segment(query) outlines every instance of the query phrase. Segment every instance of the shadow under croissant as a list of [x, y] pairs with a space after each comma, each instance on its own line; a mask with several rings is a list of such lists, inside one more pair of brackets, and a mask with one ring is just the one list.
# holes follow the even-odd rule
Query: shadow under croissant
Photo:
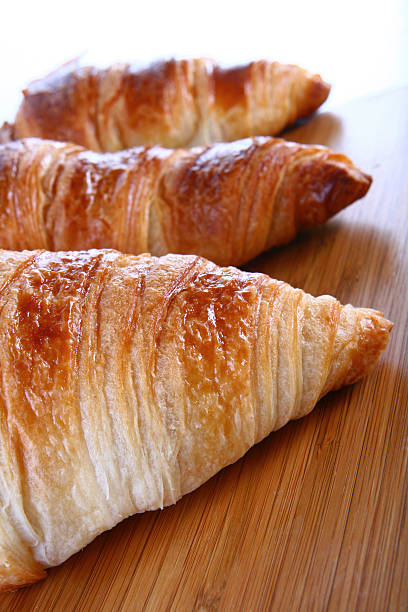
[[343, 127], [342, 119], [336, 114], [329, 112], [319, 112], [308, 118], [299, 121], [286, 130], [280, 136], [286, 140], [297, 142], [304, 144], [318, 144], [330, 147], [336, 149], [338, 143], [341, 142]]
[[[361, 273], [364, 272], [365, 286], [369, 288], [377, 282], [377, 277], [372, 270], [367, 276], [365, 268], [368, 253], [380, 252], [386, 269], [390, 272], [398, 267], [398, 263], [395, 259], [394, 244], [388, 232], [377, 227], [356, 221], [344, 219], [348, 211], [344, 211], [340, 216], [318, 227], [301, 234], [291, 243], [262, 254], [244, 266], [243, 269], [252, 272], [261, 272], [300, 288], [313, 295], [329, 294], [334, 295], [343, 303], [356, 300], [355, 292], [358, 288]], [[367, 304], [381, 310], [382, 304]]]

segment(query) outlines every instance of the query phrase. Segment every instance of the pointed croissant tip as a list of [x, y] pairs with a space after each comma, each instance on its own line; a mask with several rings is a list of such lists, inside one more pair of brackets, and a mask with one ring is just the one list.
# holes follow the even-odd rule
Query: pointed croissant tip
[[296, 225], [299, 231], [304, 231], [324, 222], [357, 200], [365, 196], [369, 189], [373, 178], [359, 169], [344, 155], [334, 153], [322, 147], [321, 151], [322, 157], [320, 163], [305, 165], [302, 185], [303, 189], [296, 202]]
[[308, 81], [303, 102], [299, 110], [299, 118], [303, 118], [314, 113], [327, 99], [331, 89], [331, 85], [324, 80], [319, 74], [314, 74], [307, 72], [307, 77]]
[[390, 320], [386, 319], [383, 313], [372, 309], [359, 309], [360, 321], [359, 319], [360, 338], [359, 345], [364, 354], [363, 358], [365, 370], [362, 374], [363, 376], [369, 373], [375, 366], [381, 354], [386, 348], [389, 340], [390, 334], [394, 324]]
[[344, 156], [344, 163], [339, 163], [337, 167], [337, 172], [334, 173], [335, 185], [331, 192], [327, 202], [327, 208], [328, 216], [332, 216], [366, 195], [372, 183], [372, 177], [358, 168], [349, 160]]
[[[356, 318], [356, 330], [357, 338], [354, 350], [351, 351], [351, 364], [342, 383], [344, 385], [349, 385], [354, 383], [362, 378], [367, 376], [375, 367], [383, 351], [386, 349], [393, 326], [392, 322], [385, 318], [383, 313], [372, 309], [360, 308], [355, 308], [354, 311]], [[347, 311], [353, 306], [344, 306], [343, 311], [347, 317]]]
[[331, 90], [331, 85], [324, 80], [319, 74], [314, 74], [312, 78], [311, 85], [310, 87], [312, 96], [320, 105], [325, 102], [328, 97]]

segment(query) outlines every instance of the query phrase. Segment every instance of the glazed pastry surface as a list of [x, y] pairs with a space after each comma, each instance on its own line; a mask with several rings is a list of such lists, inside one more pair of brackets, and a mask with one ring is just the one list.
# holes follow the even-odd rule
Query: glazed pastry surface
[[202, 484], [223, 467], [237, 460], [254, 444], [289, 421], [309, 413], [323, 394], [367, 375], [387, 343], [392, 324], [374, 310], [344, 306], [331, 296], [313, 297], [265, 275], [242, 272], [234, 268], [221, 268], [200, 257], [172, 255], [160, 258], [94, 250], [86, 252], [0, 252], [0, 589], [5, 590], [34, 582], [45, 576], [44, 568], [61, 563], [101, 533], [133, 513], [165, 507]]
[[357, 169], [347, 157], [320, 146], [296, 144], [273, 138], [259, 137], [187, 150], [174, 150], [157, 147], [141, 147], [114, 153], [99, 154], [75, 145], [37, 139], [28, 139], [0, 146], [0, 247], [10, 249], [36, 249], [59, 250], [99, 248], [112, 248], [135, 254], [147, 252], [160, 256], [170, 252], [201, 255], [221, 265], [241, 265], [265, 250], [291, 241], [299, 232], [320, 224], [367, 192], [372, 178]]
[[242, 66], [223, 68], [210, 59], [200, 59], [159, 61], [144, 69], [137, 68], [129, 64], [117, 64], [105, 69], [86, 67], [75, 69], [64, 67], [42, 79], [35, 81], [24, 90], [24, 99], [16, 116], [13, 138], [38, 137], [76, 143], [96, 151], [113, 151], [137, 146], [158, 144], [168, 147], [185, 147], [260, 135], [276, 135], [291, 123], [314, 112], [327, 98], [330, 87], [321, 77], [296, 66], [261, 60]]

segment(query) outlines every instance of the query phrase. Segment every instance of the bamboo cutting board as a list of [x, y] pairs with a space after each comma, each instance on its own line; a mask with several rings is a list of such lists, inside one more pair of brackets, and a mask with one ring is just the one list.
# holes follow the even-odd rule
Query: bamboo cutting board
[[130, 518], [60, 566], [49, 571], [46, 581], [0, 598], [0, 610], [132, 610], [195, 610], [199, 611], [232, 610], [348, 610], [408, 610], [408, 530], [407, 526], [408, 392], [408, 88], [347, 104], [334, 113], [322, 113], [286, 135], [288, 139], [327, 145], [350, 156], [356, 164], [375, 177], [367, 197], [340, 214], [326, 225], [303, 236], [294, 244], [255, 259], [247, 268], [268, 273], [316, 295], [329, 292], [345, 303], [381, 309], [395, 324], [388, 348], [375, 372], [365, 381], [325, 397], [308, 417], [288, 425], [252, 449], [247, 455], [171, 508]]

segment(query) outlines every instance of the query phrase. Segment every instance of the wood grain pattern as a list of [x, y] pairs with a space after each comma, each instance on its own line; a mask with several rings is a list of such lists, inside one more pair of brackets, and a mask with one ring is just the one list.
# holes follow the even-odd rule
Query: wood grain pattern
[[406, 610], [408, 606], [408, 527], [407, 523], [408, 467], [408, 184], [407, 172], [408, 154], [408, 88], [347, 104], [335, 114], [322, 113], [285, 136], [301, 142], [322, 143], [351, 156], [362, 169], [372, 174], [375, 180], [367, 197], [322, 227], [301, 237], [295, 243], [252, 261], [246, 268], [268, 273], [314, 294], [332, 293], [342, 301], [383, 310], [395, 325], [388, 348], [374, 374], [360, 384], [326, 396], [306, 419], [290, 424], [252, 449], [246, 456], [171, 508], [130, 518], [59, 567], [49, 570], [46, 581], [0, 598], [0, 610], [206, 610]]

